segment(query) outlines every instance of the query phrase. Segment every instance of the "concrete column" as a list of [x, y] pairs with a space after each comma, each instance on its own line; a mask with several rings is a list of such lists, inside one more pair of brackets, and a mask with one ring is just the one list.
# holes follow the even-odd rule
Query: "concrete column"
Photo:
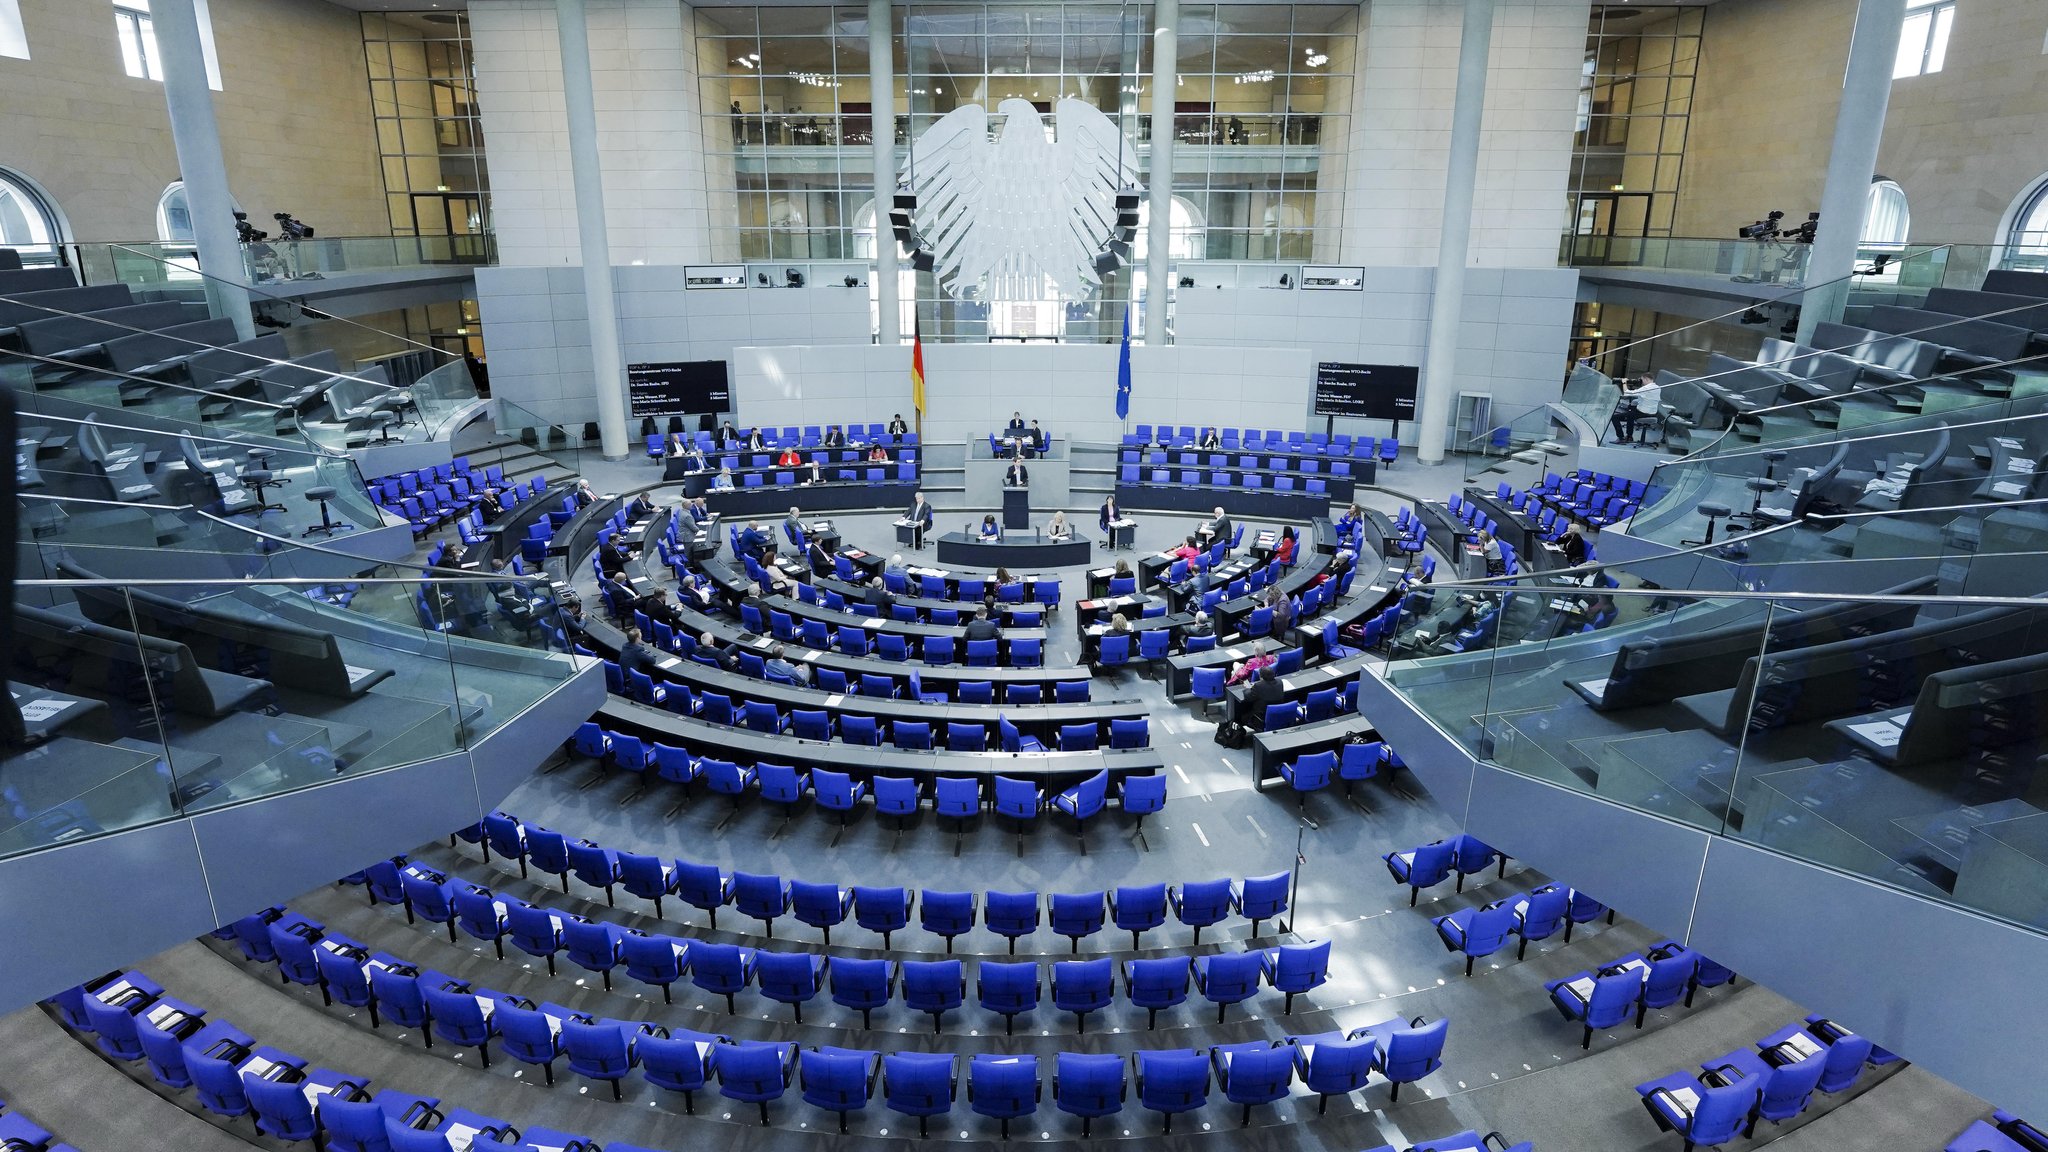
[[1153, 67], [1151, 75], [1151, 130], [1149, 154], [1149, 209], [1146, 270], [1147, 290], [1143, 343], [1154, 346], [1167, 344], [1167, 304], [1172, 288], [1170, 237], [1173, 177], [1174, 111], [1177, 76], [1177, 32], [1178, 0], [1153, 0]]
[[626, 399], [622, 349], [615, 301], [594, 103], [585, 0], [556, 0], [556, 7], [567, 126], [588, 322], [601, 451], [606, 459], [621, 459], [627, 454]]
[[890, 0], [868, 0], [868, 64], [871, 110], [872, 159], [874, 176], [876, 254], [874, 270], [877, 286], [878, 318], [877, 343], [891, 346], [900, 342], [901, 305], [898, 291], [897, 244], [889, 224], [897, 178], [894, 145], [894, 78]]
[[242, 255], [232, 214], [233, 208], [193, 0], [157, 0], [150, 11], [162, 66], [169, 118], [209, 300], [215, 313], [232, 321], [241, 340], [256, 336]]
[[1819, 229], [1808, 261], [1805, 284], [1819, 286], [1805, 293], [1797, 330], [1799, 342], [1807, 343], [1819, 322], [1840, 320], [1848, 295], [1848, 282], [1860, 238], [1891, 88], [1906, 0], [1861, 0], [1858, 8], [1821, 201]]
[[1419, 460], [1427, 464], [1441, 464], [1458, 381], [1456, 357], [1471, 226], [1495, 0], [1465, 0], [1444, 197], [1444, 208], [1429, 325], [1416, 434]]

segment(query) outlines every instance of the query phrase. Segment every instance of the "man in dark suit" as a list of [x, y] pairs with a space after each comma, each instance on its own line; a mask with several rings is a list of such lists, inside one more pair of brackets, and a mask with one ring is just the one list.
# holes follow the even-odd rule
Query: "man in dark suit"
[[605, 576], [613, 576], [622, 571], [628, 561], [625, 551], [617, 542], [617, 538], [614, 534], [600, 542], [598, 553], [598, 565], [601, 573]]
[[877, 610], [878, 616], [885, 619], [889, 617], [895, 604], [895, 596], [888, 591], [884, 582], [879, 576], [871, 579], [863, 594], [863, 601]]
[[638, 609], [651, 619], [674, 628], [680, 623], [675, 604], [668, 599], [667, 590], [663, 588], [657, 588], [639, 601]]
[[486, 524], [494, 523], [503, 513], [502, 502], [497, 489], [490, 489], [485, 492], [479, 505], [482, 516]]
[[710, 631], [701, 632], [694, 651], [693, 658], [711, 664], [729, 671], [737, 670], [739, 662], [735, 646], [721, 646]]
[[846, 444], [846, 438], [840, 427], [835, 424], [827, 427], [822, 438], [822, 446], [828, 448], [844, 448]]
[[1027, 434], [1028, 428], [1019, 411], [1014, 413], [1005, 429], [1004, 436], [1014, 438], [1021, 438]]
[[640, 632], [636, 626], [625, 629], [624, 640], [618, 652], [617, 662], [623, 674], [629, 677], [634, 671], [651, 674], [655, 661], [654, 655], [642, 645]]
[[925, 534], [929, 532], [935, 519], [933, 510], [921, 489], [914, 494], [913, 503], [904, 517], [917, 525], [913, 539], [913, 547], [920, 550], [923, 546]]
[[1049, 438], [1046, 432], [1041, 428], [1038, 420], [1034, 419], [1031, 423], [1027, 438], [1028, 442], [1027, 454], [1033, 456], [1041, 455], [1047, 450]]
[[836, 556], [826, 545], [823, 537], [812, 537], [808, 543], [807, 562], [814, 576], [825, 576], [833, 574], [836, 569]]
[[1023, 488], [1028, 487], [1029, 479], [1028, 469], [1023, 462], [1023, 454], [1021, 449], [1013, 458], [1005, 473], [1004, 483], [1006, 487], [1017, 488]]
[[1240, 723], [1252, 731], [1264, 731], [1266, 710], [1270, 705], [1284, 701], [1286, 695], [1284, 687], [1278, 677], [1274, 675], [1273, 664], [1261, 668], [1257, 678], [1247, 690], [1239, 718]]
[[1222, 506], [1217, 506], [1214, 511], [1214, 518], [1204, 526], [1202, 531], [1210, 543], [1220, 540], [1228, 541], [1232, 530], [1231, 522]]
[[991, 640], [999, 639], [1001, 634], [998, 626], [989, 616], [987, 607], [976, 609], [975, 617], [965, 626], [964, 637], [966, 641]]
[[761, 428], [756, 427], [748, 431], [746, 443], [748, 450], [758, 452], [765, 450], [766, 444]]
[[888, 426], [887, 430], [889, 435], [899, 437], [910, 433], [910, 426], [899, 413], [894, 415]]
[[770, 608], [762, 597], [762, 591], [759, 583], [750, 583], [740, 601], [740, 607], [750, 606], [756, 609], [765, 624]]
[[741, 553], [759, 560], [768, 545], [769, 539], [757, 522], [750, 522], [740, 535], [738, 543]]

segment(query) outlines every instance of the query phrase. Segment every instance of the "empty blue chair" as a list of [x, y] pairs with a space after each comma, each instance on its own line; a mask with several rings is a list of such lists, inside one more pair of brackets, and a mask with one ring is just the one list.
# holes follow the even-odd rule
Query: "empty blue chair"
[[928, 1137], [927, 1123], [930, 1117], [949, 1114], [957, 1089], [956, 1058], [950, 1054], [917, 1052], [898, 1052], [885, 1055], [882, 1062], [884, 1103], [892, 1112], [918, 1118], [921, 1138]]
[[871, 1095], [882, 1057], [874, 1052], [819, 1045], [803, 1057], [800, 1064], [802, 1095], [805, 1103], [837, 1114], [840, 1134], [847, 1132], [847, 1114], [865, 1109]]
[[1089, 1137], [1092, 1119], [1120, 1114], [1127, 1095], [1126, 1069], [1123, 1059], [1115, 1055], [1062, 1052], [1055, 1057], [1054, 1098], [1058, 1110], [1083, 1118], [1083, 1138]]
[[810, 787], [810, 773], [789, 765], [763, 761], [754, 766], [763, 801], [781, 806], [786, 820], [792, 816], [793, 809]]
[[1109, 893], [1108, 904], [1115, 925], [1119, 930], [1131, 932], [1133, 950], [1139, 949], [1141, 933], [1165, 925], [1168, 908], [1167, 885], [1161, 883], [1152, 885], [1120, 886]]
[[432, 1033], [427, 1027], [427, 1011], [418, 976], [398, 969], [373, 966], [368, 973], [376, 1011], [384, 1018], [403, 1028], [420, 1029], [425, 1047], [432, 1047]]
[[[500, 960], [504, 958], [503, 940], [508, 928], [506, 914], [499, 912], [493, 893], [483, 889], [470, 889], [456, 891], [453, 901], [457, 921], [465, 932], [476, 939], [492, 943]], [[315, 966], [314, 948], [304, 938], [284, 934], [279, 941], [280, 973], [287, 973], [286, 959], [298, 959], [303, 949], [303, 958], [309, 967]], [[317, 984], [318, 980], [316, 971], [311, 979], [300, 979], [295, 974], [288, 977], [298, 983]]]
[[475, 1047], [479, 1051], [482, 1067], [490, 1067], [489, 1042], [496, 1031], [491, 1019], [474, 994], [466, 990], [452, 991], [433, 984], [422, 984], [421, 988], [433, 1033], [436, 1037], [459, 1047]]
[[977, 968], [976, 998], [984, 1010], [999, 1013], [1004, 1017], [1006, 1035], [1013, 1034], [1014, 1017], [1018, 1014], [1034, 1011], [1040, 1000], [1039, 966], [1033, 961], [1013, 962], [983, 961]]
[[[320, 1130], [311, 1102], [317, 1095], [333, 1095], [345, 1100], [366, 1101], [370, 1099], [364, 1083], [325, 1069], [315, 1069], [301, 1080], [293, 1081], [266, 1079], [252, 1072], [242, 1072], [245, 1094], [253, 1112], [258, 1132], [291, 1143], [311, 1141], [318, 1147]], [[318, 1086], [326, 1091], [309, 1095], [308, 1086]], [[5, 1141], [7, 1148], [28, 1146]]]
[[690, 973], [693, 984], [701, 990], [726, 997], [729, 1015], [735, 1010], [735, 995], [751, 983], [757, 959], [757, 951], [733, 945], [699, 940], [693, 943], [689, 951]]
[[1291, 762], [1281, 762], [1280, 773], [1296, 794], [1299, 808], [1305, 811], [1306, 794], [1329, 787], [1335, 773], [1337, 754], [1333, 751], [1323, 751], [1304, 755]]
[[763, 921], [765, 926], [765, 935], [772, 939], [774, 920], [789, 913], [791, 901], [791, 888], [789, 883], [774, 875], [756, 874], [736, 871], [732, 878], [732, 905], [741, 913]]
[[1746, 1078], [1760, 1083], [1759, 1098], [1752, 1110], [1747, 1135], [1754, 1137], [1757, 1120], [1766, 1119], [1778, 1124], [1797, 1116], [1806, 1109], [1826, 1067], [1826, 1053], [1817, 1052], [1787, 1064], [1772, 1065], [1755, 1048], [1745, 1048], [1702, 1066], [1710, 1069], [1732, 1067], [1740, 1069]]
[[690, 904], [708, 913], [710, 928], [716, 929], [716, 911], [731, 900], [732, 880], [715, 866], [698, 864], [678, 859], [674, 873], [675, 894]]
[[588, 971], [600, 974], [605, 988], [611, 988], [611, 973], [623, 957], [623, 930], [615, 925], [565, 917], [562, 926], [563, 949], [571, 960]]
[[759, 990], [766, 998], [791, 1005], [795, 1023], [802, 1023], [802, 1005], [815, 997], [821, 989], [827, 966], [827, 957], [805, 953], [778, 953], [763, 950], [756, 954], [755, 974]]
[[1052, 970], [1051, 989], [1055, 1009], [1077, 1013], [1077, 1032], [1085, 1032], [1085, 1019], [1090, 1013], [1107, 1008], [1113, 1000], [1115, 972], [1114, 962], [1105, 957], [1086, 961], [1064, 961], [1055, 963]]
[[1126, 634], [1104, 634], [1099, 639], [1096, 663], [1099, 668], [1106, 670], [1112, 670], [1127, 664], [1130, 657], [1130, 637]]
[[1594, 1031], [1615, 1027], [1638, 1013], [1644, 981], [1644, 969], [1618, 963], [1546, 983], [1545, 987], [1560, 1014], [1583, 1025], [1582, 1050], [1589, 1050]]
[[940, 818], [950, 817], [959, 822], [956, 826], [956, 855], [958, 851], [958, 838], [964, 838], [965, 822], [979, 815], [981, 803], [980, 781], [971, 777], [941, 777], [936, 779], [934, 786], [934, 810]]
[[[1052, 799], [1051, 803], [1054, 808], [1075, 818], [1077, 835], [1085, 837], [1085, 825], [1088, 818], [1101, 811], [1106, 803], [1108, 773], [1105, 768], [1089, 776], [1073, 787], [1058, 793]], [[998, 777], [998, 805], [1000, 809], [1002, 777]], [[1082, 839], [1082, 851], [1086, 853], [1086, 842]], [[1112, 721], [1113, 726], [1123, 721]]]
[[1262, 952], [1261, 968], [1267, 984], [1286, 995], [1284, 1014], [1291, 1014], [1292, 1000], [1296, 995], [1314, 990], [1327, 980], [1331, 945], [1328, 941], [1301, 944], [1285, 945]]
[[840, 737], [844, 743], [866, 746], [880, 746], [882, 739], [882, 724], [873, 716], [844, 715], [840, 718], [839, 725]]
[[1201, 1051], [1190, 1050], [1139, 1050], [1133, 1054], [1134, 1076], [1141, 1107], [1162, 1114], [1163, 1132], [1170, 1135], [1173, 1115], [1196, 1110], [1206, 1105], [1210, 1081], [1210, 1061]]
[[762, 1126], [768, 1125], [768, 1105], [785, 1093], [793, 1077], [797, 1046], [794, 1042], [750, 1041], [716, 1045], [712, 1064], [718, 1075], [720, 1095], [732, 1100], [758, 1103]]
[[1125, 813], [1137, 816], [1137, 829], [1142, 846], [1149, 850], [1149, 845], [1145, 840], [1143, 826], [1145, 816], [1163, 810], [1166, 798], [1166, 777], [1162, 772], [1149, 775], [1127, 776], [1119, 784], [1119, 803]]
[[1291, 1037], [1287, 1043], [1292, 1046], [1296, 1074], [1307, 1089], [1319, 1096], [1318, 1115], [1326, 1114], [1330, 1096], [1347, 1094], [1367, 1086], [1376, 1051], [1371, 1037], [1347, 1038], [1343, 1033], [1335, 1031], [1311, 1036]]
[[1547, 884], [1530, 892], [1524, 900], [1516, 902], [1513, 931], [1521, 939], [1516, 959], [1523, 959], [1529, 942], [1544, 939], [1569, 926], [1570, 889], [1558, 884]]
[[895, 965], [883, 960], [840, 957], [829, 968], [833, 1002], [839, 1006], [862, 1012], [864, 1030], [870, 1026], [872, 1011], [887, 1005], [893, 994], [896, 977]]
[[1015, 954], [1017, 939], [1035, 933], [1041, 921], [1041, 907], [1037, 892], [1006, 892], [991, 890], [986, 893], [983, 914], [985, 927], [1007, 940], [1009, 954]]
[[1000, 1120], [1002, 1139], [1007, 1140], [1011, 1120], [1035, 1113], [1041, 1092], [1037, 1069], [1037, 1057], [1030, 1055], [1000, 1055], [983, 1053], [973, 1056], [969, 1065], [969, 1103], [974, 1113]]
[[853, 779], [848, 773], [819, 768], [812, 771], [811, 780], [814, 798], [819, 809], [839, 813], [841, 828], [845, 826], [850, 813], [866, 794], [867, 789], [864, 783]]
[[1252, 1108], [1257, 1105], [1271, 1103], [1285, 1097], [1292, 1083], [1294, 1068], [1294, 1049], [1264, 1041], [1253, 1041], [1215, 1046], [1211, 1051], [1211, 1060], [1218, 1084], [1227, 1099], [1242, 1106], [1241, 1127], [1248, 1126]]
[[904, 1003], [913, 1011], [926, 1012], [932, 1016], [935, 1034], [941, 1032], [944, 1013], [963, 1005], [965, 994], [965, 979], [963, 964], [957, 960], [937, 961], [904, 961], [900, 966]]
[[[207, 1050], [188, 1041], [184, 1046], [183, 1057], [197, 1097], [207, 1111], [231, 1119], [249, 1115], [251, 1108], [246, 1095], [246, 1089], [234, 1062], [209, 1054]], [[266, 1055], [273, 1053], [272, 1049], [262, 1049]]]
[[630, 894], [654, 902], [656, 917], [662, 916], [662, 899], [673, 892], [675, 884], [675, 869], [657, 857], [622, 851], [617, 854], [618, 878], [620, 883]]
[[1448, 1029], [1448, 1018], [1426, 1023], [1423, 1017], [1418, 1016], [1404, 1022], [1399, 1017], [1351, 1031], [1351, 1038], [1369, 1037], [1375, 1045], [1374, 1070], [1392, 1083], [1391, 1099], [1397, 1101], [1400, 1086], [1417, 1080], [1441, 1068], [1443, 1049]]
[[1464, 953], [1467, 957], [1465, 973], [1469, 978], [1476, 959], [1492, 955], [1504, 947], [1507, 936], [1515, 930], [1516, 910], [1511, 900], [1501, 900], [1476, 908], [1462, 909], [1434, 920], [1439, 936], [1449, 951]]
[[975, 922], [977, 901], [976, 894], [970, 891], [943, 891], [926, 889], [920, 893], [920, 923], [924, 930], [944, 937], [948, 954], [952, 951], [954, 939], [959, 935], [971, 931]]
[[929, 751], [932, 747], [929, 723], [898, 720], [892, 726], [895, 746], [900, 749]]
[[[97, 996], [89, 995], [83, 999], [84, 1012], [98, 1048], [109, 1057], [123, 1061], [143, 1059], [144, 1051], [139, 1037], [136, 1015], [124, 1004], [108, 1004]], [[145, 1002], [136, 1001], [137, 1011], [147, 1007]]]
[[1690, 1005], [1699, 958], [1696, 953], [1670, 940], [1654, 946], [1644, 955], [1649, 969], [1644, 973], [1636, 1027], [1641, 1028], [1648, 1010], [1666, 1008], [1683, 998]]
[[1226, 694], [1226, 680], [1228, 669], [1224, 667], [1197, 667], [1191, 670], [1191, 694], [1197, 700], [1202, 701], [1202, 715], [1207, 718], [1210, 704], [1222, 701]]
[[853, 907], [853, 891], [833, 885], [795, 880], [790, 883], [791, 911], [799, 922], [821, 929], [823, 941], [829, 947], [831, 927], [845, 921]]
[[1229, 1005], [1241, 1002], [1256, 994], [1261, 982], [1263, 970], [1263, 953], [1252, 952], [1201, 955], [1193, 959], [1193, 977], [1196, 988], [1207, 999], [1218, 1006], [1218, 1023], [1223, 1021]]
[[1404, 852], [1386, 853], [1382, 858], [1394, 880], [1411, 887], [1411, 908], [1417, 903], [1420, 890], [1441, 882], [1450, 875], [1454, 860], [1455, 846], [1447, 841], [1438, 841]]
[[1191, 962], [1183, 957], [1130, 960], [1125, 966], [1126, 999], [1134, 1006], [1148, 1010], [1148, 1029], [1156, 1026], [1156, 1015], [1160, 1009], [1173, 1007], [1185, 1002], [1188, 997], [1191, 977]]
[[[1686, 1149], [1719, 1146], [1735, 1139], [1745, 1128], [1760, 1097], [1761, 1086], [1756, 1077], [1742, 1076], [1725, 1083], [1708, 1084], [1689, 1071], [1682, 1070], [1635, 1086], [1643, 1104], [1662, 1129], [1678, 1133], [1684, 1139]], [[1690, 1095], [1689, 1101], [1679, 1093]]]
[[1504, 877], [1507, 856], [1474, 837], [1462, 833], [1451, 839], [1453, 861], [1452, 868], [1457, 874], [1457, 891], [1461, 892], [1466, 878], [1491, 866], [1497, 866], [1499, 876]]
[[[446, 926], [450, 944], [456, 943], [456, 928], [453, 902], [454, 886], [444, 880], [427, 878], [408, 871], [401, 874], [407, 897], [408, 923], [415, 917]], [[274, 949], [267, 947], [268, 928], [266, 928], [266, 955], [252, 958], [267, 961], [275, 961]]]
[[1263, 919], [1279, 917], [1287, 911], [1292, 872], [1278, 872], [1271, 875], [1245, 878], [1241, 886], [1233, 884], [1231, 890], [1231, 908], [1239, 915], [1252, 920], [1252, 937], [1258, 937]]
[[713, 1071], [713, 1057], [718, 1045], [710, 1042], [712, 1037], [672, 1027], [668, 1036], [646, 1035], [637, 1039], [636, 1049], [641, 1061], [643, 1077], [650, 1083], [667, 1090], [681, 1092], [685, 1096], [686, 1114], [694, 1115], [694, 1094], [706, 1086]]
[[1199, 945], [1202, 928], [1221, 922], [1231, 911], [1232, 882], [1226, 878], [1212, 881], [1179, 885], [1168, 888], [1168, 899], [1176, 918], [1183, 924], [1194, 928], [1194, 944]]
[[1101, 931], [1105, 922], [1106, 893], [1099, 890], [1085, 893], [1053, 893], [1049, 900], [1050, 928], [1056, 934], [1070, 938], [1070, 952], [1078, 953], [1079, 940]]
[[629, 976], [643, 983], [659, 987], [663, 993], [665, 1003], [672, 1003], [671, 985], [681, 980], [687, 956], [687, 947], [673, 937], [652, 935], [629, 929], [620, 939], [621, 959]]
[[901, 887], [877, 887], [855, 886], [853, 890], [855, 922], [862, 928], [881, 933], [885, 949], [889, 948], [892, 933], [908, 926], [913, 897], [909, 890]]
[[622, 1098], [621, 1080], [638, 1064], [634, 1041], [641, 1027], [616, 1020], [594, 1021], [570, 1019], [562, 1024], [561, 1041], [571, 1070], [588, 1079], [608, 1082], [613, 1089], [615, 1101]]

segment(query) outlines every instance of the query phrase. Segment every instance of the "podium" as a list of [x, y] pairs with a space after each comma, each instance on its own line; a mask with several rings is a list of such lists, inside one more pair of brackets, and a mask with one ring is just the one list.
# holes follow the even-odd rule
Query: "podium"
[[1006, 531], [1024, 530], [1029, 527], [1029, 515], [1030, 495], [1028, 489], [1020, 488], [1005, 488], [1003, 495], [1003, 526]]

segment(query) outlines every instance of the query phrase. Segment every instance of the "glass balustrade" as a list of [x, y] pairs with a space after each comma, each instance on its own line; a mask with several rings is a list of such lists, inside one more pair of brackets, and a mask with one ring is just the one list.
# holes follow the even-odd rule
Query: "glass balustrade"
[[[1701, 552], [1658, 573], [1674, 583], [1645, 587], [1639, 574], [1616, 568], [1617, 587], [1444, 585], [1411, 610], [1382, 674], [1425, 715], [1472, 754], [1517, 773], [1888, 885], [2043, 929], [2048, 923], [2048, 819], [2034, 781], [2048, 737], [2048, 607], [2020, 597], [1955, 597], [1678, 591], [1684, 565], [1719, 564], [1721, 558]], [[1913, 559], [1935, 566], [1941, 586], [2005, 585], [2048, 554], [2020, 550], [1990, 554], [1953, 551], [1893, 560], [1893, 571], [1911, 572]], [[1993, 513], [2035, 518], [2038, 509]]]
[[29, 511], [54, 510], [24, 545], [7, 671], [12, 705], [0, 765], [0, 854], [22, 852], [468, 749], [574, 674], [552, 588], [546, 578], [379, 563], [237, 525], [189, 506], [28, 496]]

